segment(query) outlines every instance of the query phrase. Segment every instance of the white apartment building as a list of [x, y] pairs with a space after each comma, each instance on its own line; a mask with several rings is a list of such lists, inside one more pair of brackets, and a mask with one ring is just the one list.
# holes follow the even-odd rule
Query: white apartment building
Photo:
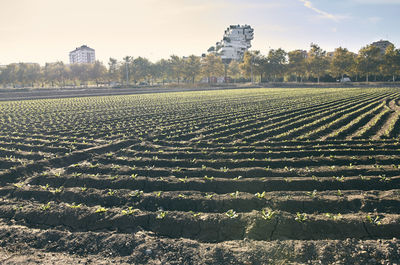
[[69, 53], [70, 60], [70, 64], [83, 63], [94, 63], [95, 61], [95, 50], [85, 45], [81, 45], [83, 46], [77, 48]]
[[254, 30], [248, 25], [232, 25], [226, 29], [224, 33], [223, 39], [221, 42], [217, 42], [215, 49], [216, 54], [220, 56], [222, 60], [228, 62], [232, 60], [241, 61], [243, 58], [244, 53], [251, 47], [251, 41], [254, 37]]

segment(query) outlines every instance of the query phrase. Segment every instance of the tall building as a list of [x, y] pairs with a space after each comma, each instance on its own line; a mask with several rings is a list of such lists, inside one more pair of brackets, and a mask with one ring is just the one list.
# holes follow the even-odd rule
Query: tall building
[[393, 44], [392, 43], [386, 40], [381, 40], [379, 41], [373, 42], [371, 45], [376, 47], [380, 49], [381, 54], [384, 54], [389, 45]]
[[85, 45], [81, 45], [83, 46], [77, 48], [69, 53], [70, 60], [70, 64], [83, 63], [94, 63], [95, 61], [95, 50]]
[[217, 42], [215, 47], [216, 48], [212, 47], [208, 50], [214, 52], [221, 57], [222, 60], [226, 62], [233, 60], [239, 61], [243, 59], [244, 54], [251, 46], [251, 41], [254, 37], [254, 30], [248, 25], [232, 25], [226, 29], [224, 33], [223, 40], [219, 42]]

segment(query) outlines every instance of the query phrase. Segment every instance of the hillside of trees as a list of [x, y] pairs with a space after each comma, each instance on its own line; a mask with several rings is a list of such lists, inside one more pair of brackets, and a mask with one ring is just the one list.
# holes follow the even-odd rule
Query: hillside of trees
[[127, 55], [120, 61], [111, 57], [106, 66], [97, 60], [94, 64], [77, 64], [67, 65], [62, 62], [46, 63], [43, 67], [35, 63], [13, 63], [0, 68], [0, 84], [4, 87], [59, 87], [85, 85], [89, 84], [119, 86], [147, 84], [184, 83], [195, 83], [206, 80], [211, 80], [211, 77], [229, 76], [232, 82], [335, 82], [349, 76], [352, 81], [364, 82], [383, 81], [396, 81], [400, 73], [400, 50], [390, 45], [383, 54], [380, 49], [371, 45], [361, 48], [357, 55], [340, 46], [330, 56], [316, 44], [311, 44], [308, 52], [297, 50], [287, 52], [282, 49], [272, 49], [265, 55], [258, 51], [252, 51], [246, 52], [242, 62], [233, 61], [228, 65], [224, 65], [220, 57], [212, 53], [204, 57], [195, 56], [181, 57], [174, 55], [167, 59], [162, 59], [154, 63], [143, 57], [134, 58]]

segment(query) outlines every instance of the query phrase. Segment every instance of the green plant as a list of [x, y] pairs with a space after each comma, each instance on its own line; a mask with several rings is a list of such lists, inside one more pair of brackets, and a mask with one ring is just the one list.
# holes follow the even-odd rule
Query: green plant
[[204, 179], [208, 181], [210, 181], [214, 180], [214, 177], [213, 176], [209, 177], [207, 175], [203, 177], [205, 178]]
[[40, 210], [44, 211], [48, 210], [51, 206], [51, 204], [49, 201], [47, 204], [43, 204], [40, 206]]
[[189, 211], [189, 213], [191, 213], [194, 218], [200, 217], [201, 213], [200, 212], [196, 213], [192, 211]]
[[343, 194], [339, 188], [337, 191], [337, 196], [343, 196]]
[[230, 193], [231, 198], [232, 197], [237, 198], [239, 197], [239, 191], [237, 191], [233, 193]]
[[340, 182], [344, 182], [345, 181], [344, 176], [339, 177], [335, 176], [332, 177], [332, 178], [337, 181]]
[[317, 190], [313, 190], [313, 192], [306, 192], [306, 195], [312, 198], [316, 198], [317, 194]]
[[318, 181], [319, 183], [320, 179], [314, 175], [312, 175], [312, 180], [317, 181]]
[[215, 195], [206, 193], [205, 196], [207, 199], [213, 199], [211, 198]]
[[386, 177], [386, 175], [379, 175], [378, 178], [379, 176], [379, 181], [382, 182], [383, 182], [387, 183], [391, 181], [391, 178], [390, 177]]
[[179, 181], [185, 183], [187, 183], [188, 179], [186, 175], [185, 178], [179, 178]]
[[336, 215], [329, 213], [327, 213], [324, 215], [333, 220], [337, 220], [342, 218], [342, 215], [339, 213]]
[[16, 187], [18, 188], [21, 188], [26, 184], [22, 182], [18, 183], [16, 183], [12, 185]]
[[237, 218], [239, 215], [232, 209], [228, 210], [225, 214], [227, 216], [232, 219], [235, 218]]
[[71, 204], [67, 204], [68, 207], [73, 209], [77, 208], [81, 208], [82, 204], [75, 205], [77, 204], [73, 203]]
[[60, 193], [65, 189], [63, 188], [65, 187], [61, 186], [58, 188], [53, 189], [55, 190], [51, 190], [52, 193], [55, 194]]
[[136, 179], [138, 175], [139, 174], [131, 174], [131, 176], [129, 176], [133, 179]]
[[297, 212], [296, 215], [295, 220], [300, 223], [301, 223], [305, 222], [308, 218], [306, 213], [301, 213]]
[[108, 190], [107, 194], [110, 196], [114, 195], [116, 192], [115, 190], [109, 189]]
[[47, 184], [44, 186], [40, 185], [40, 188], [46, 191], [49, 190], [50, 187], [49, 184]]
[[265, 197], [266, 193], [264, 190], [262, 193], [258, 193], [260, 192], [255, 193], [255, 196], [260, 199], [263, 199]]
[[95, 212], [96, 213], [104, 213], [108, 211], [109, 210], [103, 207], [98, 207]]
[[138, 197], [142, 196], [144, 192], [140, 190], [135, 190], [137, 191], [133, 191], [130, 195], [134, 197]]
[[128, 207], [128, 208], [127, 210], [123, 210], [120, 212], [124, 215], [131, 215], [139, 211], [139, 209], [133, 209], [133, 207]]
[[158, 219], [164, 219], [166, 217], [167, 211], [161, 211], [163, 210], [159, 211], [156, 217]]
[[261, 212], [261, 217], [265, 220], [271, 220], [273, 218], [276, 213], [277, 212], [270, 210], [272, 209], [263, 209]]
[[366, 217], [366, 219], [368, 222], [377, 226], [381, 225], [380, 216], [378, 216], [378, 215], [374, 217], [368, 214]]

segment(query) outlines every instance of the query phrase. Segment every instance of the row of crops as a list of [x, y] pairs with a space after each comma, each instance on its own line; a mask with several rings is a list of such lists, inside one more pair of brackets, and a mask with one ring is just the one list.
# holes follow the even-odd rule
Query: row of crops
[[[364, 241], [377, 239], [387, 242], [400, 235], [400, 118], [400, 90], [393, 88], [366, 89], [348, 88], [344, 89], [256, 89], [174, 93], [0, 102], [0, 222], [4, 224], [0, 229], [1, 240], [6, 241], [4, 234], [17, 228], [27, 231], [13, 238], [13, 243], [23, 242], [35, 248], [48, 248], [53, 242], [37, 244], [37, 239], [26, 234], [52, 230], [53, 237], [62, 238], [67, 230], [71, 239], [80, 237], [82, 233], [100, 236], [115, 231], [119, 241], [128, 244], [130, 234], [143, 231], [171, 240], [183, 238], [207, 244], [252, 240], [264, 242], [300, 240], [300, 242], [351, 239]], [[375, 255], [385, 259], [400, 258], [397, 250], [382, 253], [375, 249]], [[89, 245], [79, 246], [83, 253], [97, 254], [104, 250]], [[116, 255], [131, 255], [136, 247], [131, 245], [122, 253], [114, 248]], [[66, 251], [66, 246], [55, 245], [53, 251]], [[399, 246], [398, 240], [392, 244]]]

